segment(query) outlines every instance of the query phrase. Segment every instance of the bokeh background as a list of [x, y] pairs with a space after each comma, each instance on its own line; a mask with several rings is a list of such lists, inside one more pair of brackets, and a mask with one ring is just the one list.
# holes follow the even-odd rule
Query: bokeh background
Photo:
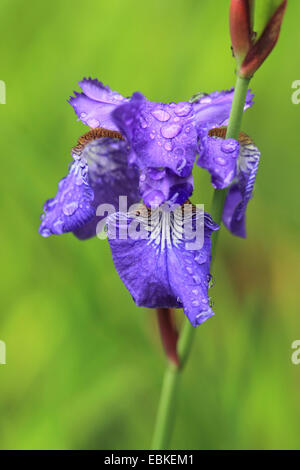
[[[115, 271], [107, 242], [94, 239], [81, 243], [72, 234], [44, 239], [37, 234], [43, 201], [56, 193], [58, 180], [66, 174], [71, 148], [86, 128], [78, 122], [72, 109], [66, 101], [83, 76], [97, 77], [126, 96], [137, 90], [156, 101], [181, 101], [198, 92], [231, 88], [235, 80], [228, 28], [228, 0], [155, 0], [65, 1], [1, 0], [0, 17], [1, 78], [7, 85], [7, 105], [0, 105], [1, 153], [1, 216], [0, 339], [7, 344], [7, 365], [0, 365], [0, 448], [8, 449], [149, 449], [165, 363], [153, 311], [136, 307]], [[222, 228], [214, 271], [215, 285], [211, 291], [216, 315], [198, 328], [191, 356], [183, 376], [171, 449], [226, 449], [299, 448], [300, 420], [300, 367], [291, 363], [291, 342], [300, 338], [299, 239], [299, 129], [300, 107], [291, 103], [292, 82], [300, 78], [299, 47], [300, 2], [290, 0], [281, 37], [276, 49], [252, 81], [256, 105], [244, 115], [243, 130], [250, 134], [261, 149], [262, 158], [257, 180], [255, 197], [248, 208], [248, 240], [236, 239]], [[209, 205], [212, 195], [209, 175], [199, 169], [194, 201]]]

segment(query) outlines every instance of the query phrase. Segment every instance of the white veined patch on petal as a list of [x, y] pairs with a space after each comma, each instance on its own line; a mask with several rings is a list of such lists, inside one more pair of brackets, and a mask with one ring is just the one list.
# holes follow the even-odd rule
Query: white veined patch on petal
[[[176, 247], [184, 243], [187, 250], [191, 250], [202, 249], [204, 238], [204, 209], [203, 205], [199, 205], [195, 206], [189, 203], [187, 203], [181, 206], [177, 205], [170, 208], [167, 203], [153, 210], [148, 209], [145, 205], [140, 205], [127, 213], [127, 217], [133, 221], [128, 230], [129, 238], [143, 238], [148, 240], [147, 244], [152, 246], [158, 251], [162, 252], [169, 248]], [[139, 224], [139, 237], [136, 236], [136, 229]]]
[[238, 171], [243, 173], [248, 174], [255, 170], [255, 176], [256, 172], [258, 166], [260, 157], [260, 153], [258, 149], [255, 144], [251, 141], [245, 145], [241, 144], [238, 160]]

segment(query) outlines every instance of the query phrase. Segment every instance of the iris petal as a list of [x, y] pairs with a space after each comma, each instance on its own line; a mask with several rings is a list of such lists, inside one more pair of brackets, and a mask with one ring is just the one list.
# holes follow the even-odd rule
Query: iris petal
[[240, 152], [237, 164], [237, 176], [234, 182], [229, 189], [225, 203], [223, 215], [223, 221], [226, 227], [235, 235], [242, 237], [246, 237], [245, 218], [247, 206], [252, 196], [255, 181], [260, 158], [260, 151], [247, 135], [243, 134], [240, 140], [241, 145]]
[[182, 217], [182, 207], [170, 211], [160, 208], [151, 212], [151, 219], [145, 206], [139, 206], [134, 213], [120, 213], [112, 215], [108, 220], [108, 237], [115, 266], [123, 282], [130, 292], [136, 304], [143, 307], [154, 308], [162, 307], [167, 308], [173, 307], [182, 308], [193, 326], [197, 326], [211, 316], [213, 312], [209, 304], [208, 293], [210, 276], [209, 274], [211, 258], [210, 251], [210, 239], [212, 231], [217, 230], [218, 226], [214, 223], [208, 214], [201, 212], [201, 217], [198, 211], [192, 213], [192, 227], [198, 229], [198, 233], [203, 232], [201, 242], [192, 247], [186, 243], [190, 237], [185, 230], [188, 219]]
[[94, 197], [94, 193], [88, 182], [88, 167], [86, 163], [80, 160], [75, 160], [71, 166], [68, 175], [59, 182], [57, 195], [54, 198], [47, 201], [44, 206], [44, 212], [39, 230], [40, 234], [45, 237], [55, 234], [60, 234], [72, 231], [85, 224], [94, 217], [95, 210], [92, 204]]
[[152, 103], [139, 93], [134, 93], [130, 101], [115, 109], [113, 116], [115, 123], [122, 133], [127, 139], [131, 147], [131, 155], [130, 159], [142, 170], [149, 167], [160, 167], [167, 168], [180, 177], [186, 177], [191, 173], [197, 152], [197, 134], [194, 126], [192, 109], [192, 105], [187, 102], [165, 104], [161, 103]]
[[102, 127], [107, 129], [118, 130], [111, 116], [112, 111], [122, 103], [128, 100], [116, 92], [112, 91], [109, 87], [104, 85], [96, 79], [88, 79], [84, 78], [79, 84], [83, 92], [83, 93], [74, 92], [75, 96], [70, 98], [69, 102], [72, 106], [76, 114], [81, 121], [92, 128]]
[[225, 139], [226, 133], [226, 127], [210, 129], [209, 133], [203, 129], [200, 134], [200, 155], [197, 163], [202, 167], [208, 170], [212, 176], [212, 185], [216, 188], [221, 189], [229, 187], [223, 212], [223, 221], [225, 226], [236, 236], [246, 237], [245, 220], [245, 216], [248, 203], [251, 199], [260, 157], [260, 153], [258, 149], [248, 136], [244, 133], [240, 133], [238, 142], [233, 139]]
[[79, 155], [72, 153], [75, 159], [70, 168], [69, 175], [60, 182], [58, 192], [54, 199], [47, 201], [44, 207], [44, 214], [39, 232], [44, 236], [55, 234], [60, 234], [72, 231], [79, 239], [85, 239], [96, 235], [97, 225], [107, 214], [97, 216], [97, 209], [100, 204], [111, 204], [117, 212], [119, 205], [119, 196], [126, 196], [128, 206], [139, 201], [138, 178], [137, 170], [127, 166], [127, 155], [128, 151], [127, 144], [121, 140], [107, 137], [93, 140], [86, 145]]
[[168, 201], [170, 205], [175, 204], [183, 204], [192, 195], [193, 189], [193, 179], [192, 172], [187, 178], [180, 177], [168, 169], [148, 168], [141, 172], [140, 179], [140, 193], [147, 207], [155, 208]]
[[[210, 128], [225, 125], [228, 123], [234, 92], [234, 88], [219, 92], [218, 91], [207, 94], [201, 93], [192, 97], [193, 110], [195, 114], [195, 121], [197, 128], [204, 127]], [[244, 111], [253, 105], [253, 99], [254, 95], [248, 90], [244, 107]]]
[[236, 175], [237, 169], [237, 161], [239, 154], [240, 147], [238, 142], [233, 139], [225, 139], [210, 137], [206, 131], [205, 132], [201, 140], [199, 157], [197, 164], [203, 168], [207, 169], [212, 176], [212, 185], [218, 189], [222, 189], [228, 186]]
[[128, 207], [140, 200], [139, 189], [139, 174], [137, 169], [128, 165], [127, 161], [128, 151], [128, 147], [126, 142], [112, 138], [102, 138], [91, 141], [82, 152], [82, 158], [87, 161], [89, 169], [89, 182], [94, 192], [95, 197], [92, 203], [95, 210], [95, 216], [86, 224], [78, 229], [74, 232], [77, 237], [81, 239], [86, 239], [96, 235], [97, 225], [108, 214], [102, 215], [96, 215], [97, 209], [101, 204], [112, 205], [118, 212], [119, 204], [119, 196], [127, 197], [127, 203]]

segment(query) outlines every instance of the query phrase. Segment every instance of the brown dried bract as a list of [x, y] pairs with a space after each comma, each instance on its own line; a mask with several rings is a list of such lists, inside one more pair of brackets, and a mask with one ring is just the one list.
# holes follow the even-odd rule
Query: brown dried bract
[[[219, 127], [211, 129], [210, 129], [208, 133], [210, 137], [217, 137], [225, 139], [226, 137], [227, 127], [225, 126], [223, 127]], [[240, 132], [239, 134], [239, 138], [238, 140], [240, 144], [245, 145], [252, 143], [252, 139], [245, 133], [244, 132]]]
[[100, 128], [96, 128], [92, 129], [83, 135], [79, 138], [77, 143], [73, 150], [76, 154], [80, 154], [85, 146], [90, 142], [97, 139], [107, 137], [114, 138], [122, 140], [124, 140], [124, 139], [121, 133], [117, 131], [110, 130], [103, 128], [98, 127]]

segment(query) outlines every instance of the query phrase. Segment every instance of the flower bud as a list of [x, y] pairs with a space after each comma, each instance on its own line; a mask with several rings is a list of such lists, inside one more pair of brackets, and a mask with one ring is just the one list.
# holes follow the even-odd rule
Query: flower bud
[[233, 52], [238, 64], [241, 64], [243, 60], [247, 54], [251, 46], [252, 31], [251, 28], [251, 20], [253, 4], [252, 0], [232, 0], [230, 6], [230, 32], [232, 44]]
[[281, 25], [282, 23], [287, 3], [287, 0], [284, 0], [275, 11], [266, 25], [261, 35], [258, 39], [251, 47], [243, 61], [238, 75], [245, 78], [250, 78], [269, 55], [273, 49], [279, 37]]

